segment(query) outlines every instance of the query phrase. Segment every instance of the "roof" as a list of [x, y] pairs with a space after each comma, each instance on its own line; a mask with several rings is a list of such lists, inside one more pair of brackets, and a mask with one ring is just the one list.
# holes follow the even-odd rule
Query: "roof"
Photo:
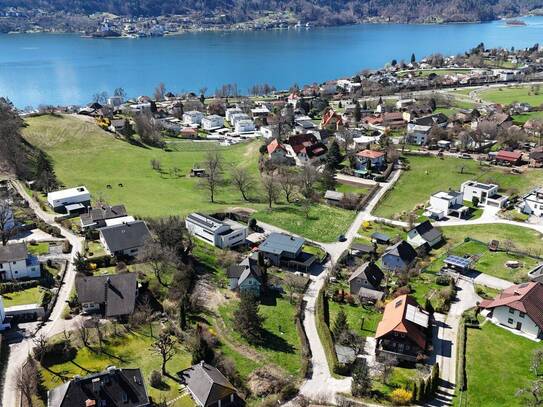
[[420, 347], [424, 349], [426, 346], [426, 337], [423, 329], [428, 327], [429, 321], [429, 314], [421, 309], [417, 302], [406, 294], [396, 298], [387, 304], [384, 311], [382, 320], [379, 322], [375, 337], [377, 339], [393, 332], [403, 333]]
[[186, 220], [199, 226], [202, 227], [211, 232], [214, 233], [219, 229], [226, 225], [225, 223], [217, 219], [207, 215], [199, 213], [192, 213], [187, 216]]
[[391, 238], [387, 235], [382, 233], [376, 232], [374, 232], [371, 236], [371, 238], [376, 240], [385, 242], [389, 242]]
[[412, 230], [416, 230], [417, 232], [425, 241], [430, 242], [443, 237], [441, 231], [434, 227], [431, 222], [427, 220], [414, 227]]
[[[125, 369], [118, 369], [114, 367], [110, 367], [106, 371], [81, 378], [76, 377], [72, 380], [52, 389], [48, 393], [48, 407], [70, 407], [91, 405], [100, 406], [102, 401], [108, 406], [139, 407], [149, 406], [149, 400], [141, 371], [137, 368]], [[89, 402], [95, 401], [95, 404], [90, 404]], [[126, 397], [126, 402], [122, 399]]]
[[265, 241], [259, 246], [259, 250], [268, 253], [280, 255], [285, 252], [293, 253], [297, 253], [302, 247], [305, 242], [303, 238], [285, 234], [279, 233], [271, 233]]
[[443, 124], [448, 122], [448, 120], [447, 116], [442, 113], [436, 113], [438, 114], [434, 114], [418, 118], [415, 118], [412, 122], [416, 124], [417, 125], [426, 126], [430, 126]]
[[109, 251], [113, 253], [143, 246], [147, 240], [151, 237], [150, 233], [144, 221], [137, 221], [135, 222], [127, 223], [120, 225], [111, 226], [100, 229], [100, 233], [103, 237], [108, 247]]
[[267, 149], [268, 153], [271, 154], [275, 152], [277, 149], [284, 150], [286, 149], [276, 140], [278, 139], [274, 139], [268, 144]]
[[48, 193], [47, 198], [50, 201], [55, 200], [59, 200], [89, 194], [89, 192], [85, 186], [80, 186], [78, 187], [72, 188], [50, 192]]
[[329, 190], [327, 190], [324, 196], [325, 199], [330, 200], [340, 201], [344, 198], [344, 194], [341, 192]]
[[28, 254], [27, 249], [25, 243], [16, 243], [12, 244], [8, 244], [4, 246], [0, 245], [0, 263], [4, 263], [9, 262], [24, 260], [27, 258]]
[[411, 263], [417, 256], [417, 254], [413, 247], [408, 243], [403, 240], [386, 249], [384, 255], [390, 255], [399, 257], [407, 263]]
[[137, 273], [120, 273], [118, 274], [99, 276], [78, 276], [75, 282], [78, 299], [80, 303], [92, 303], [105, 304], [104, 315], [110, 317], [125, 315], [130, 315], [134, 310], [136, 300], [137, 284]]
[[444, 260], [444, 263], [453, 266], [465, 269], [469, 268], [470, 264], [473, 263], [471, 259], [453, 255], [449, 255], [451, 256], [447, 256]]
[[501, 150], [497, 153], [496, 158], [497, 160], [501, 160], [515, 162], [521, 159], [522, 157], [522, 152], [518, 151], [513, 151]]
[[378, 301], [381, 300], [384, 296], [384, 292], [379, 290], [371, 289], [365, 287], [361, 287], [356, 294], [357, 294], [358, 297], [365, 299], [370, 299]]
[[376, 288], [379, 287], [381, 282], [384, 277], [384, 274], [378, 266], [373, 262], [367, 262], [362, 265], [355, 270], [351, 275], [349, 279], [349, 282], [360, 276], [364, 276], [372, 286]]
[[213, 366], [202, 361], [198, 364], [192, 366], [178, 373], [178, 375], [185, 384], [200, 406], [206, 407], [210, 406], [225, 398], [237, 393], [237, 391], [221, 372]]
[[367, 245], [359, 243], [353, 243], [351, 246], [351, 250], [353, 250], [365, 253], [374, 253], [375, 251], [375, 247], [372, 245]]
[[493, 300], [482, 301], [479, 307], [490, 309], [502, 306], [506, 306], [515, 309], [528, 315], [540, 329], [543, 329], [543, 285], [538, 282], [530, 282], [518, 285], [514, 285], [506, 289]]
[[385, 156], [385, 153], [380, 151], [376, 151], [367, 149], [362, 151], [361, 151], [356, 154], [359, 157], [367, 158], [372, 159], [376, 159]]

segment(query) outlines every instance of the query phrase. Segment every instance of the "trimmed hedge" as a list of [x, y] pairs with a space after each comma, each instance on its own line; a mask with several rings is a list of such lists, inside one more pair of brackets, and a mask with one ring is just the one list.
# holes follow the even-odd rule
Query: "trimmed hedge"
[[459, 391], [464, 391], [467, 389], [466, 366], [466, 349], [467, 335], [466, 316], [465, 312], [460, 319], [458, 333], [457, 344], [457, 360], [456, 385]]
[[300, 338], [302, 354], [301, 372], [301, 376], [308, 379], [311, 375], [312, 368], [311, 361], [312, 354], [310, 348], [309, 342], [303, 325], [304, 312], [305, 306], [305, 301], [300, 301], [295, 319], [296, 327], [299, 339]]
[[0, 283], [0, 294], [4, 294], [16, 292], [21, 291], [35, 287], [39, 285], [39, 280], [29, 280], [25, 281], [11, 282]]

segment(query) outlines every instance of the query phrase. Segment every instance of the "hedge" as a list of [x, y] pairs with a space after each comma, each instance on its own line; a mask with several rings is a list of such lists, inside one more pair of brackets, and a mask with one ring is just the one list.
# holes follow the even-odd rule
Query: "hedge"
[[39, 285], [39, 280], [29, 280], [25, 281], [10, 282], [0, 283], [0, 294], [4, 294], [16, 292], [21, 291], [35, 287]]
[[303, 324], [305, 305], [305, 301], [301, 300], [299, 303], [298, 308], [295, 319], [296, 327], [299, 339], [300, 338], [302, 354], [301, 376], [305, 378], [310, 378], [312, 369], [311, 360], [312, 355], [309, 342]]
[[457, 371], [456, 384], [459, 391], [465, 391], [467, 387], [466, 370], [466, 341], [467, 337], [466, 316], [464, 312], [460, 319], [458, 332], [457, 345]]

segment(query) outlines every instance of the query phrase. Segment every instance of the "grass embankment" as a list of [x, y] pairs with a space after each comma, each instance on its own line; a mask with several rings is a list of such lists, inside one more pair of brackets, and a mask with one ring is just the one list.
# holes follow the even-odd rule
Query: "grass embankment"
[[484, 166], [473, 160], [465, 160], [447, 157], [443, 159], [432, 157], [407, 156], [410, 169], [404, 172], [396, 184], [386, 195], [374, 212], [375, 215], [390, 218], [413, 210], [416, 205], [427, 203], [431, 194], [440, 191], [446, 191], [450, 188], [459, 191], [461, 183], [470, 179], [485, 182], [497, 183], [503, 192], [513, 191], [524, 192], [535, 186], [540, 185], [543, 181], [543, 172], [536, 170], [529, 170], [521, 175], [511, 173], [506, 169]]
[[491, 102], [501, 104], [511, 104], [515, 102], [521, 102], [528, 103], [533, 106], [540, 106], [543, 102], [543, 93], [540, 92], [534, 93], [531, 86], [510, 86], [506, 87], [494, 88], [479, 92], [478, 94], [481, 99]]
[[37, 286], [25, 290], [2, 294], [2, 297], [4, 301], [4, 305], [7, 309], [7, 307], [17, 306], [31, 304], [40, 304], [42, 299], [43, 293], [41, 287]]

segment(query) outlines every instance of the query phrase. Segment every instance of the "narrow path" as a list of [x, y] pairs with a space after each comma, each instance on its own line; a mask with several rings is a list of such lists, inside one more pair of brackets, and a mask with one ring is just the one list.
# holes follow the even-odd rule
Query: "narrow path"
[[72, 247], [71, 257], [61, 286], [58, 295], [57, 300], [49, 318], [30, 335], [25, 337], [19, 342], [10, 345], [10, 353], [4, 381], [2, 400], [2, 406], [7, 407], [13, 407], [17, 405], [18, 397], [15, 384], [17, 379], [16, 375], [18, 370], [32, 351], [34, 347], [32, 338], [37, 335], [43, 335], [48, 338], [67, 330], [71, 330], [75, 326], [77, 319], [69, 320], [65, 320], [61, 318], [65, 306], [74, 285], [75, 277], [75, 269], [72, 261], [76, 254], [82, 251], [84, 240], [63, 227], [55, 221], [55, 215], [43, 211], [35, 201], [29, 195], [19, 181], [12, 181], [12, 185], [16, 188], [18, 192], [29, 204], [37, 216], [47, 223], [59, 227], [62, 235], [71, 243]]

